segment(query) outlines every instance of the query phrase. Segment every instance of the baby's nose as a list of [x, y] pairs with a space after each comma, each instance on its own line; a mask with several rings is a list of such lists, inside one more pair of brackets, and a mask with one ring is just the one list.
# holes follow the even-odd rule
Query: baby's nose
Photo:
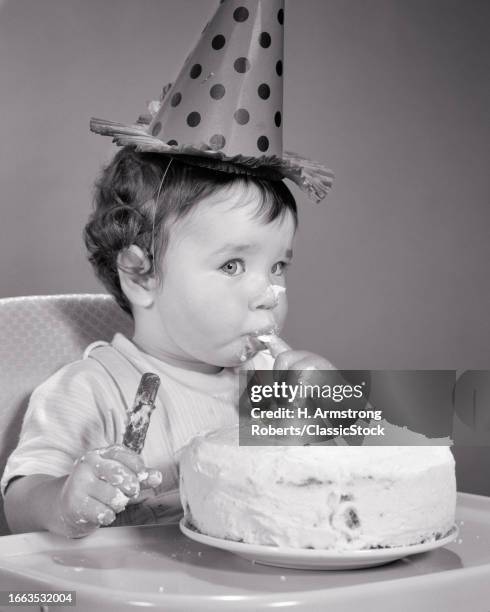
[[285, 287], [274, 285], [268, 284], [264, 289], [251, 300], [251, 308], [255, 310], [256, 309], [267, 309], [267, 310], [275, 308], [279, 302], [279, 296], [285, 292]]

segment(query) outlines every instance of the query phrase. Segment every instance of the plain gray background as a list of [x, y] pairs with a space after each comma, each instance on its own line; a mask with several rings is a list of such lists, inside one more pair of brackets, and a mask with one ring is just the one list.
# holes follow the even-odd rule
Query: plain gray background
[[[285, 335], [293, 346], [320, 352], [341, 368], [489, 368], [490, 292], [488, 269], [490, 258], [489, 159], [489, 59], [490, 3], [485, 0], [290, 0], [286, 2], [284, 146], [328, 164], [337, 176], [328, 201], [314, 206], [293, 186], [300, 210], [300, 225], [289, 283], [290, 312]], [[218, 2], [212, 0], [5, 0], [0, 4], [0, 181], [1, 187], [0, 296], [100, 291], [84, 255], [81, 232], [89, 212], [93, 181], [101, 165], [115, 150], [109, 139], [88, 132], [90, 115], [131, 123], [164, 85], [173, 79]]]

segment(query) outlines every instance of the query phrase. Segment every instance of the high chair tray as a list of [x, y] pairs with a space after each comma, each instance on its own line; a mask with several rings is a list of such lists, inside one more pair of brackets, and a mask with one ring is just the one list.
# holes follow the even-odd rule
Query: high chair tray
[[[297, 611], [327, 608], [347, 612], [402, 612], [443, 610], [457, 612], [471, 608], [472, 612], [488, 612], [490, 597], [490, 498], [460, 493], [458, 497], [457, 520], [459, 535], [455, 541], [432, 551], [407, 557], [381, 567], [344, 571], [323, 571], [288, 569], [253, 563], [234, 554], [189, 539], [180, 532], [178, 525], [105, 528], [84, 539], [69, 540], [45, 532], [0, 537], [0, 591], [76, 591], [76, 612], [99, 610], [120, 612], [148, 607], [167, 611], [274, 610], [279, 607]], [[0, 610], [31, 612], [39, 607], [18, 605], [14, 608], [0, 603]], [[71, 610], [67, 605], [58, 609]]]

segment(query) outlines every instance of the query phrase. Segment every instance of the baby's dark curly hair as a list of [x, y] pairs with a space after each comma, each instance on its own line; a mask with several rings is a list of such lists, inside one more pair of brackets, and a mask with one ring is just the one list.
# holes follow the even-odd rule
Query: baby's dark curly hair
[[204, 198], [238, 181], [257, 186], [263, 200], [259, 212], [267, 223], [290, 210], [297, 225], [297, 211], [294, 197], [282, 181], [272, 181], [246, 175], [240, 175], [189, 165], [167, 155], [137, 152], [131, 147], [124, 147], [118, 151], [112, 160], [103, 170], [95, 186], [94, 208], [84, 231], [84, 238], [90, 261], [98, 277], [124, 311], [131, 314], [131, 306], [121, 288], [118, 271], [118, 254], [134, 244], [146, 253], [152, 268], [144, 273], [158, 275], [161, 261], [167, 246], [172, 223], [188, 214], [190, 210]]

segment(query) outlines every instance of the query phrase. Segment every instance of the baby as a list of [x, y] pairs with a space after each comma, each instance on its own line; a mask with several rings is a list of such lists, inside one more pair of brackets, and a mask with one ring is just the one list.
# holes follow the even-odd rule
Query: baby
[[[19, 444], [9, 459], [2, 481], [7, 519], [13, 532], [48, 530], [71, 537], [84, 537], [103, 525], [174, 521], [180, 510], [178, 495], [178, 452], [196, 433], [236, 423], [238, 416], [238, 372], [240, 368], [291, 370], [328, 369], [332, 366], [326, 359], [305, 351], [292, 350], [278, 337], [286, 316], [286, 272], [292, 258], [297, 216], [295, 200], [283, 182], [191, 166], [169, 155], [136, 152], [133, 147], [123, 147], [104, 170], [97, 186], [94, 211], [84, 233], [92, 266], [110, 293], [134, 321], [134, 336], [130, 339], [118, 333], [109, 345], [88, 347], [85, 358], [64, 367], [32, 393]], [[131, 403], [143, 371], [157, 373], [163, 381], [141, 456], [122, 446], [127, 408]]]

